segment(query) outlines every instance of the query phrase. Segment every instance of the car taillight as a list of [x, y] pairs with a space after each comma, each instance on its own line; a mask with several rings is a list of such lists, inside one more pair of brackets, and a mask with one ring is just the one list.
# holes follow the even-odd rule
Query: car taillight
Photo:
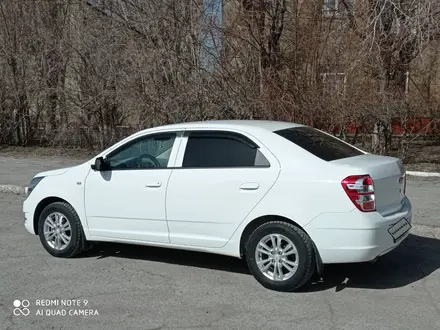
[[341, 183], [345, 191], [350, 199], [359, 210], [365, 212], [371, 212], [376, 210], [375, 203], [375, 196], [373, 179], [368, 175], [354, 175], [348, 177], [344, 179]]

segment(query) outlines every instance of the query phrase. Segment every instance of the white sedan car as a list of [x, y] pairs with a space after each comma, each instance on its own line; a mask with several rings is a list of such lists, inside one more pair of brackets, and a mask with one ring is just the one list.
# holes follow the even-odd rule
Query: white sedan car
[[222, 254], [246, 259], [250, 271], [262, 285], [273, 290], [290, 291], [305, 285], [315, 272], [321, 273], [324, 264], [372, 261], [394, 249], [407, 237], [411, 228], [411, 203], [405, 195], [406, 178], [404, 167], [400, 159], [370, 154], [317, 129], [292, 123], [268, 121], [209, 121], [162, 126], [141, 131], [121, 141], [82, 165], [41, 173], [35, 176], [27, 189], [27, 198], [24, 202], [25, 228], [32, 234], [39, 235], [43, 247], [54, 257], [71, 257], [87, 249], [91, 242], [101, 241], [138, 244]]

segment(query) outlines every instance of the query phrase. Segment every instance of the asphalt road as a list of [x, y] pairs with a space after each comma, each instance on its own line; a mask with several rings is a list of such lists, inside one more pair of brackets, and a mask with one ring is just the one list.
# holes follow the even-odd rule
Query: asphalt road
[[[246, 266], [241, 260], [208, 254], [125, 245], [105, 244], [97, 247], [85, 256], [73, 259], [56, 259], [47, 254], [36, 237], [25, 232], [21, 212], [21, 196], [0, 194], [0, 329], [277, 329], [436, 329], [440, 329], [440, 240], [433, 234], [440, 225], [439, 212], [440, 180], [412, 179], [408, 181], [408, 193], [413, 203], [417, 228], [400, 247], [373, 264], [335, 265], [326, 267], [323, 280], [310, 285], [300, 292], [280, 293], [267, 290], [260, 286], [248, 272]], [[28, 160], [21, 160], [22, 167], [10, 167], [13, 161], [0, 157], [0, 184], [24, 184], [43, 167], [38, 159], [33, 159], [31, 167]], [[14, 300], [29, 300], [29, 315], [14, 315]], [[81, 307], [61, 306], [61, 299], [71, 304], [79, 300]], [[54, 160], [52, 167], [66, 166], [68, 162]], [[40, 305], [47, 299], [52, 300], [52, 306], [36, 306], [37, 300]], [[81, 316], [85, 309], [99, 315]], [[62, 311], [66, 310], [66, 315], [53, 315]], [[44, 170], [52, 168], [46, 161]], [[2, 181], [6, 176], [10, 181]], [[36, 315], [40, 310], [43, 315]]]

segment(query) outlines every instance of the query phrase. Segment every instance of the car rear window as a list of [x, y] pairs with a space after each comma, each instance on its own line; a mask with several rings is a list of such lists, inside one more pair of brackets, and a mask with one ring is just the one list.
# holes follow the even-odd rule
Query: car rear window
[[346, 158], [362, 155], [363, 153], [357, 149], [339, 140], [316, 129], [309, 127], [294, 127], [273, 132], [292, 142], [316, 156], [326, 161], [331, 161]]

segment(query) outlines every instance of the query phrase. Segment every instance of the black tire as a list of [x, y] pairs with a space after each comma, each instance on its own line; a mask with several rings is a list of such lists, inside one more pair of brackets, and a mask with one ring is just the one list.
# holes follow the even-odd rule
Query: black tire
[[[65, 202], [54, 202], [44, 208], [40, 215], [38, 225], [38, 231], [41, 242], [46, 251], [53, 256], [63, 258], [68, 258], [73, 257], [83, 252], [86, 244], [85, 237], [79, 217], [74, 208], [69, 204]], [[46, 218], [53, 212], [59, 212], [66, 218], [70, 225], [71, 229], [71, 239], [68, 245], [63, 250], [56, 250], [49, 245], [44, 236], [44, 223]]]
[[[313, 275], [316, 269], [314, 251], [312, 242], [308, 235], [301, 229], [289, 223], [278, 221], [271, 221], [259, 226], [251, 235], [246, 245], [246, 259], [250, 271], [257, 281], [265, 287], [272, 290], [286, 292], [293, 291], [300, 288], [309, 282]], [[280, 234], [291, 240], [297, 249], [299, 260], [297, 269], [293, 276], [283, 281], [277, 281], [270, 279], [263, 274], [258, 267], [255, 257], [255, 252], [260, 240], [270, 234]]]

